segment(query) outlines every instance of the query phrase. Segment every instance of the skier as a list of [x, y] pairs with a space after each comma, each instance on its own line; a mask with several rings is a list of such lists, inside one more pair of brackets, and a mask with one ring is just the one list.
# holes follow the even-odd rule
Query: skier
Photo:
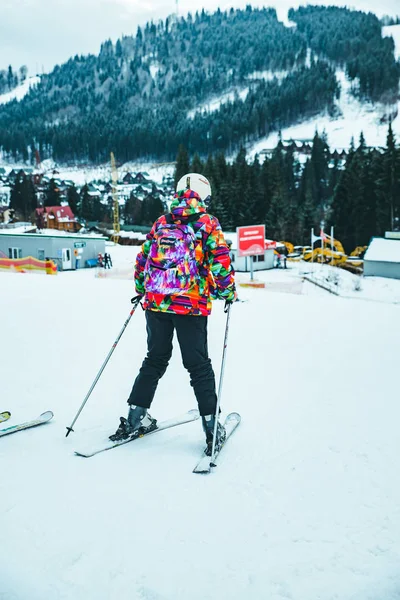
[[[211, 309], [211, 299], [221, 299], [231, 304], [236, 298], [234, 272], [230, 259], [229, 251], [218, 220], [207, 212], [206, 206], [211, 199], [211, 185], [205, 177], [196, 173], [189, 173], [180, 179], [170, 208], [171, 212], [158, 218], [149, 233], [136, 260], [135, 271], [135, 291], [144, 298], [143, 306], [146, 312], [148, 352], [134, 383], [128, 402], [130, 408], [127, 419], [121, 417], [119, 426], [115, 434], [109, 437], [113, 441], [126, 439], [136, 431], [148, 432], [156, 428], [157, 421], [148, 413], [160, 379], [166, 371], [172, 352], [173, 333], [176, 329], [183, 364], [190, 374], [190, 379], [198, 404], [207, 443], [206, 453], [211, 456], [217, 399], [214, 374], [208, 353], [207, 340], [207, 324]], [[220, 448], [225, 438], [224, 426], [218, 420], [216, 448]]]

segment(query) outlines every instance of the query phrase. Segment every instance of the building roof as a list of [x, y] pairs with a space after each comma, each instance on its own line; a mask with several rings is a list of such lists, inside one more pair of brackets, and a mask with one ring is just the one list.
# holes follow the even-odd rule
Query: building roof
[[364, 256], [364, 261], [370, 261], [394, 263], [400, 263], [400, 240], [387, 239], [383, 238], [373, 238]]
[[82, 235], [50, 229], [51, 230], [42, 230], [41, 233], [25, 233], [20, 231], [16, 232], [11, 229], [0, 229], [0, 236], [6, 236], [30, 238], [57, 238], [78, 239], [96, 239], [105, 240], [109, 238], [101, 235], [95, 234], [88, 234]]
[[48, 206], [41, 208], [37, 208], [36, 211], [39, 214], [43, 214], [44, 211], [49, 217], [53, 213], [59, 221], [75, 221], [75, 217], [69, 205], [65, 206]]

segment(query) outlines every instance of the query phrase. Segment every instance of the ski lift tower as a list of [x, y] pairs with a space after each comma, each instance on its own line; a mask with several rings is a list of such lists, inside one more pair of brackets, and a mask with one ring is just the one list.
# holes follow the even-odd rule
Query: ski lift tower
[[118, 173], [116, 165], [115, 158], [113, 152], [111, 152], [111, 161], [112, 183], [113, 212], [113, 234], [111, 237], [112, 241], [117, 244], [119, 240], [120, 235], [119, 208], [118, 193], [117, 189], [118, 179]]

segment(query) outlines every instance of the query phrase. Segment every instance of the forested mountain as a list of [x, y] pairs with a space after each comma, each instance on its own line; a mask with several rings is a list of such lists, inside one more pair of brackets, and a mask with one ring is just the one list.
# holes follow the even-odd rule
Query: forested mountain
[[[181, 142], [191, 151], [204, 156], [217, 151], [231, 151], [243, 144], [325, 110], [332, 112], [335, 98], [341, 93], [334, 71], [338, 66], [345, 67], [349, 77], [355, 81], [354, 92], [365, 99], [394, 98], [398, 89], [400, 65], [395, 62], [393, 40], [381, 36], [381, 25], [376, 16], [346, 9], [329, 7], [308, 7], [290, 11], [290, 18], [298, 26], [286, 27], [277, 20], [275, 9], [253, 9], [249, 6], [244, 10], [218, 11], [210, 15], [203, 11], [187, 18], [172, 18], [138, 28], [136, 36], [124, 37], [114, 44], [110, 41], [104, 42], [98, 56], [76, 56], [41, 78], [41, 83], [20, 102], [14, 101], [0, 107], [0, 148], [13, 160], [33, 160], [37, 150], [42, 159], [51, 157], [60, 162], [90, 161], [96, 163], [107, 160], [111, 149], [121, 162], [139, 157], [173, 159]], [[244, 90], [244, 95], [235, 94], [215, 112], [195, 110], [202, 103], [225, 92]], [[265, 74], [280, 71], [287, 75], [272, 79]]]

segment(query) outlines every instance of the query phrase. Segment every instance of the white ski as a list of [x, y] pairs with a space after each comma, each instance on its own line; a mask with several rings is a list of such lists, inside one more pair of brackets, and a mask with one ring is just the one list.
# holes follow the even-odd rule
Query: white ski
[[0, 429], [0, 437], [15, 433], [23, 430], [41, 425], [46, 423], [50, 421], [54, 416], [52, 411], [46, 411], [40, 415], [37, 419], [33, 420], [27, 422], [14, 425], [5, 429]]
[[229, 438], [233, 433], [241, 422], [241, 418], [239, 414], [235, 412], [231, 412], [233, 413], [228, 414], [225, 420], [224, 425], [226, 432], [226, 438], [224, 443], [219, 450], [215, 452], [213, 461], [211, 464], [211, 457], [204, 454], [200, 461], [198, 463], [193, 470], [193, 473], [199, 473], [206, 474], [210, 473], [212, 467], [216, 467], [216, 460], [222, 450], [225, 446]]
[[160, 431], [197, 420], [199, 417], [199, 412], [197, 409], [193, 409], [178, 417], [163, 421], [157, 423], [157, 427], [153, 430], [147, 433], [137, 435], [124, 440], [115, 442], [108, 440], [102, 445], [95, 447], [88, 448], [85, 450], [76, 450], [74, 454], [84, 457], [91, 457], [97, 454], [142, 438]]

